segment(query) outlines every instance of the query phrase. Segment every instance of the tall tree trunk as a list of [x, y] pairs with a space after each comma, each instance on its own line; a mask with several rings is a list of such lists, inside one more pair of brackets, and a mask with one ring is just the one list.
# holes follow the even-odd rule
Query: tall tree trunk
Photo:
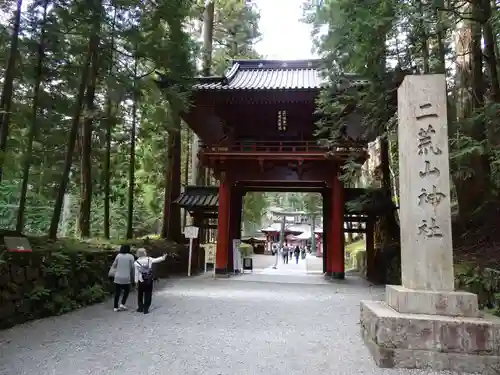
[[[128, 198], [127, 228], [126, 238], [130, 240], [133, 236], [133, 224], [134, 204], [133, 206], [135, 187], [135, 166], [136, 152], [135, 150], [136, 144], [137, 111], [138, 91], [137, 83], [138, 79], [137, 73], [138, 65], [138, 58], [136, 55], [134, 65], [133, 97], [132, 114], [132, 123], [130, 139], [130, 154], [129, 175]], [[135, 49], [137, 55], [137, 45]]]
[[421, 51], [423, 62], [423, 73], [427, 75], [430, 71], [429, 45], [427, 29], [425, 21], [425, 16], [426, 16], [424, 8], [421, 0], [418, 0], [418, 9], [421, 16], [419, 22], [420, 33]]
[[[192, 133], [188, 129], [186, 133], [187, 136], [186, 143], [185, 143], [187, 147], [185, 155], [184, 174], [184, 188], [185, 190], [189, 183], [189, 170], [191, 155], [191, 149], [190, 145], [192, 142]], [[187, 225], [187, 209], [183, 209], [183, 218], [182, 222], [184, 229]]]
[[[484, 98], [485, 90], [483, 72], [482, 36], [482, 28], [481, 23], [477, 21], [473, 21], [471, 24], [472, 32], [471, 48], [472, 60], [472, 85], [473, 95], [472, 94], [473, 111], [482, 108], [484, 104]], [[472, 17], [477, 20], [482, 19], [482, 0], [472, 0]]]
[[191, 185], [199, 185], [198, 182], [199, 182], [198, 177], [198, 171], [200, 163], [200, 161], [198, 156], [199, 150], [199, 143], [200, 141], [198, 137], [195, 133], [191, 131], [192, 135], [191, 146]]
[[4, 83], [0, 100], [0, 178], [1, 182], [3, 175], [3, 169], [8, 136], [10, 114], [12, 102], [13, 90], [13, 82], [15, 74], [16, 60], [18, 52], [18, 47], [21, 17], [22, 0], [17, 0], [17, 6], [14, 21], [13, 34], [12, 32], [10, 50], [4, 78]]
[[[400, 229], [394, 211], [391, 212], [387, 212], [382, 216], [377, 219], [375, 226], [374, 240], [375, 244], [374, 265], [375, 269], [370, 271], [373, 278], [371, 281], [377, 283], [400, 283]], [[392, 192], [390, 166], [390, 156], [389, 143], [387, 139], [383, 137], [380, 144], [380, 152], [381, 186], [388, 199], [392, 199]]]
[[437, 52], [438, 50], [438, 65], [436, 69], [436, 73], [441, 74], [446, 74], [446, 51], [444, 43], [446, 36], [446, 30], [444, 25], [442, 12], [436, 8], [435, 10], [436, 26]]
[[[461, 218], [468, 222], [471, 217], [488, 201], [491, 192], [490, 179], [490, 174], [491, 170], [490, 166], [489, 155], [485, 154], [474, 153], [470, 158], [466, 165], [470, 170], [474, 171], [472, 175], [459, 179], [455, 178], [455, 182], [460, 213]], [[470, 21], [471, 42], [470, 45], [471, 56], [470, 63], [470, 79], [467, 83], [467, 87], [470, 93], [462, 115], [464, 119], [475, 115], [474, 113], [484, 107], [485, 83], [483, 75], [482, 32], [479, 20], [483, 20], [482, 5], [482, 0], [473, 0], [471, 5], [472, 21]], [[477, 142], [483, 142], [487, 135], [486, 122], [479, 117], [469, 128], [463, 131]]]
[[47, 11], [49, 0], [44, 0], [43, 7], [43, 15], [40, 26], [40, 37], [37, 54], [37, 61], [35, 71], [35, 82], [33, 90], [32, 115], [28, 138], [28, 144], [23, 166], [23, 173], [20, 199], [16, 227], [17, 232], [22, 233], [24, 229], [24, 217], [26, 202], [30, 168], [32, 163], [33, 144], [37, 133], [37, 117], [39, 104], [40, 90], [42, 79], [42, 73], [45, 55], [45, 39], [47, 15]]
[[99, 68], [99, 62], [98, 58], [100, 38], [100, 17], [95, 15], [96, 20], [93, 22], [98, 22], [99, 26], [93, 31], [97, 33], [91, 37], [93, 41], [91, 48], [92, 48], [91, 69], [87, 85], [86, 100], [86, 111], [83, 123], [81, 135], [81, 157], [80, 180], [81, 195], [80, 198], [79, 224], [80, 234], [82, 238], [86, 238], [90, 237], [90, 221], [92, 193], [92, 162], [91, 158], [93, 121], [95, 117], [95, 97], [96, 85]]
[[174, 159], [175, 135], [175, 129], [171, 129], [167, 131], [167, 158], [165, 164], [165, 173], [164, 177], [165, 183], [165, 192], [163, 212], [163, 219], [161, 231], [161, 238], [170, 239], [170, 234], [169, 229], [170, 227], [169, 222], [172, 215], [171, 211], [172, 205], [171, 206], [170, 201], [172, 186], [172, 178], [174, 167], [173, 163]]
[[109, 91], [106, 101], [105, 118], [105, 127], [106, 131], [105, 136], [105, 152], [104, 169], [103, 173], [104, 177], [104, 209], [103, 230], [104, 238], [109, 239], [110, 237], [110, 207], [111, 185], [110, 187], [111, 179], [111, 172], [110, 168], [111, 160], [111, 150], [112, 128], [114, 123], [113, 112], [113, 105]]
[[213, 41], [214, 16], [215, 12], [215, 1], [211, 0], [213, 1], [208, 2], [205, 8], [203, 18], [203, 62], [202, 71], [204, 76], [210, 76], [211, 72], [212, 63]]
[[492, 10], [490, 0], [483, 0], [484, 21], [483, 27], [485, 54], [484, 52], [486, 62], [490, 76], [491, 84], [491, 96], [493, 101], [500, 104], [500, 86], [495, 48], [496, 42], [492, 26]]
[[175, 134], [174, 143], [173, 167], [171, 183], [172, 186], [170, 192], [170, 203], [171, 207], [170, 212], [171, 216], [169, 222], [169, 227], [170, 239], [176, 242], [181, 242], [181, 237], [182, 233], [181, 228], [181, 214], [179, 205], [174, 203], [181, 193], [181, 149], [182, 145], [181, 138], [181, 120], [179, 112], [173, 112], [173, 119], [174, 125], [178, 130]]
[[[110, 167], [111, 163], [111, 151], [112, 129], [115, 119], [113, 111], [112, 88], [108, 84], [105, 111], [104, 125], [106, 130], [105, 141], [105, 154], [104, 169], [103, 173], [104, 177], [104, 213], [103, 228], [104, 238], [109, 239], [110, 237], [110, 207], [111, 185], [111, 171]], [[117, 9], [115, 6], [111, 34], [111, 41], [110, 46], [111, 54], [109, 63], [108, 76], [112, 76], [114, 65], [115, 31], [117, 13]]]
[[162, 237], [177, 242], [181, 242], [180, 207], [174, 203], [175, 199], [179, 197], [180, 193], [180, 182], [181, 178], [180, 174], [181, 160], [181, 140], [180, 127], [181, 121], [180, 116], [172, 107], [171, 114], [173, 122], [173, 126], [168, 135], [168, 145], [167, 149], [168, 155], [165, 180], [166, 185], [163, 218], [163, 223], [161, 233]]
[[[81, 76], [75, 104], [73, 117], [67, 143], [67, 148], [61, 180], [54, 205], [54, 209], [49, 230], [49, 238], [56, 239], [63, 202], [68, 183], [78, 131], [84, 98], [86, 88], [90, 73], [90, 67], [94, 52], [94, 46], [97, 45], [98, 35], [100, 28], [100, 17], [95, 17], [91, 36], [88, 45], [85, 60], [81, 72]], [[100, 10], [100, 1], [94, 0], [98, 5]]]
[[[211, 74], [213, 47], [213, 31], [214, 25], [215, 1], [211, 0], [205, 7], [203, 18], [203, 31], [202, 72], [203, 76], [210, 76]], [[192, 172], [192, 185], [205, 185], [207, 181], [206, 171], [201, 164], [197, 156], [199, 147], [199, 139], [197, 135], [193, 133], [192, 150], [193, 159], [192, 164], [193, 165]]]

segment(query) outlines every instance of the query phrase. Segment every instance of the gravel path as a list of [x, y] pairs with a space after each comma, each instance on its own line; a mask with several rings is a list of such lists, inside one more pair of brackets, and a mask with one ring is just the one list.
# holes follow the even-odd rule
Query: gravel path
[[382, 374], [435, 375], [429, 371], [390, 370], [377, 368], [361, 341], [359, 333], [359, 300], [381, 298], [383, 289], [369, 287], [354, 277], [342, 282], [330, 283], [315, 275], [269, 275], [249, 274], [228, 279], [212, 279], [208, 276], [168, 281], [164, 287], [156, 289], [151, 313], [147, 316], [130, 311], [113, 314], [110, 303], [94, 306], [63, 316], [33, 322], [0, 332], [0, 375], [7, 375], [116, 375], [161, 374], [184, 375], [275, 374], [298, 375], [333, 374], [337, 375]]

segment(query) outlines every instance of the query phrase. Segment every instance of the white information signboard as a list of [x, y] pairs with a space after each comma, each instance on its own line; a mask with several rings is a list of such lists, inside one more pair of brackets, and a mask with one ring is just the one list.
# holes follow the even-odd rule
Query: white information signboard
[[189, 239], [189, 247], [188, 268], [188, 276], [192, 275], [191, 274], [192, 253], [193, 247], [193, 240], [198, 237], [199, 228], [194, 226], [186, 226], [184, 230], [184, 236]]
[[214, 272], [215, 270], [216, 256], [216, 245], [214, 244], [207, 244], [203, 247], [205, 247], [205, 272], [207, 272], [207, 264], [213, 264]]
[[186, 238], [193, 239], [198, 237], [199, 228], [195, 226], [186, 226], [184, 230], [184, 235]]

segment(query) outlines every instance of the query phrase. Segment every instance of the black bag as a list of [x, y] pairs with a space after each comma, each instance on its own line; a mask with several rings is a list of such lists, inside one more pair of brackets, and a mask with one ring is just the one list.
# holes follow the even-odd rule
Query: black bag
[[151, 264], [149, 257], [147, 266], [144, 265], [137, 261], [136, 262], [139, 267], [138, 268], [139, 272], [141, 275], [144, 283], [148, 283], [148, 284], [152, 283], [154, 279], [153, 275], [152, 262]]

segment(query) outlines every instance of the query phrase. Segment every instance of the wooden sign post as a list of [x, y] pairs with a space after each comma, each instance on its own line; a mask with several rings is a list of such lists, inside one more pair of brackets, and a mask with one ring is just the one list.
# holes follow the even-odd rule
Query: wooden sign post
[[188, 267], [188, 277], [191, 276], [191, 270], [192, 256], [193, 244], [193, 240], [198, 237], [199, 228], [194, 226], [186, 226], [184, 232], [184, 236], [189, 239], [189, 246]]

